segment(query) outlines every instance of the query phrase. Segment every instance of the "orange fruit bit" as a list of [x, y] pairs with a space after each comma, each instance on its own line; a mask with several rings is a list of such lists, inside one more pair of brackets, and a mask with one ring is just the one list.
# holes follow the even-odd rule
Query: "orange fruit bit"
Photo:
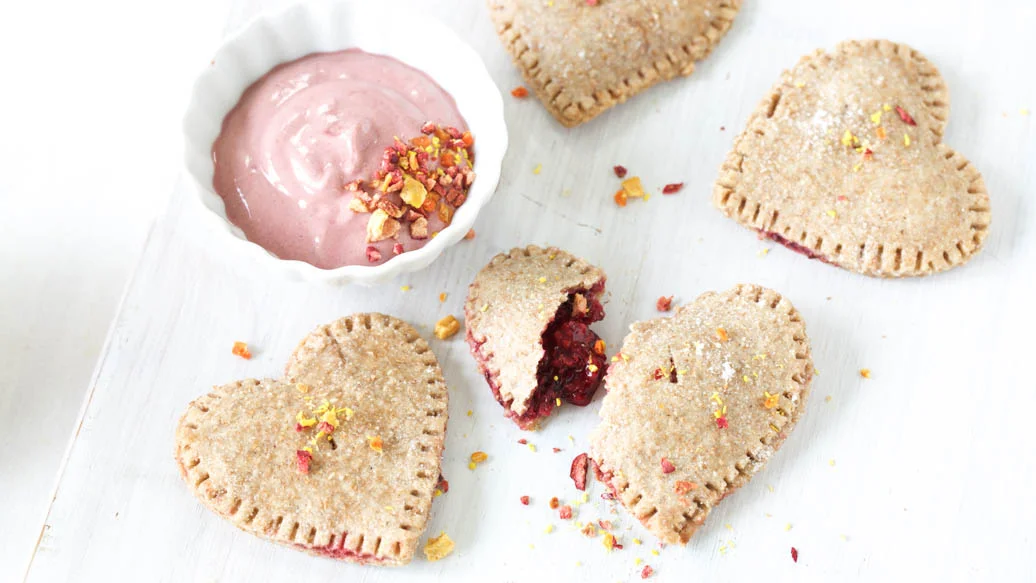
[[606, 342], [602, 339], [598, 339], [594, 344], [593, 348], [594, 352], [600, 355], [604, 355], [606, 350]]
[[418, 147], [423, 148], [431, 145], [431, 140], [428, 136], [422, 135], [411, 139], [411, 144]]
[[511, 91], [512, 96], [516, 98], [522, 99], [528, 97], [529, 93], [527, 89], [523, 86], [518, 86]]
[[621, 207], [625, 207], [627, 204], [627, 195], [625, 190], [620, 190], [615, 193], [614, 198], [616, 204]]
[[476, 237], [476, 233], [474, 229], [471, 229], [465, 234], [464, 239], [468, 240], [472, 240]]
[[729, 336], [725, 328], [720, 327], [715, 330], [716, 338], [721, 342], [726, 342], [729, 340]]
[[247, 360], [251, 359], [252, 355], [248, 348], [247, 344], [244, 342], [237, 341], [233, 343], [232, 354]]
[[488, 455], [485, 452], [477, 451], [472, 453], [470, 457], [471, 461], [476, 463], [480, 463], [484, 462], [488, 459]]
[[688, 481], [678, 480], [675, 484], [675, 489], [676, 493], [681, 495], [686, 494], [697, 487], [695, 483]]
[[469, 147], [473, 146], [474, 142], [473, 135], [469, 132], [464, 132], [461, 138], [465, 146]]
[[383, 442], [381, 438], [377, 436], [369, 436], [367, 439], [371, 449], [376, 451], [380, 453], [383, 451]]
[[452, 153], [447, 152], [447, 153], [442, 154], [440, 161], [441, 165], [445, 167], [451, 167], [455, 165], [455, 161], [454, 157]]

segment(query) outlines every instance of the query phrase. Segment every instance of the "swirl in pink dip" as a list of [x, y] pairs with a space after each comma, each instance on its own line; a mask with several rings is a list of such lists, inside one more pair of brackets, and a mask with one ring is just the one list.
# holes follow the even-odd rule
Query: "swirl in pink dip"
[[[280, 258], [302, 260], [322, 269], [384, 262], [393, 256], [393, 246], [399, 242], [406, 252], [421, 247], [428, 241], [412, 239], [406, 229], [401, 229], [398, 238], [367, 244], [365, 231], [370, 214], [355, 213], [348, 208], [352, 196], [345, 191], [345, 185], [357, 179], [369, 181], [378, 167], [385, 149], [398, 137], [404, 140], [419, 135], [423, 123], [430, 121], [466, 130], [466, 125], [452, 97], [427, 75], [392, 58], [352, 49], [338, 52], [312, 54], [274, 68], [248, 88], [235, 108], [227, 115], [212, 151], [215, 168], [214, 189], [224, 199], [229, 220], [244, 231], [247, 238]], [[428, 217], [430, 233], [438, 231], [444, 226], [434, 213]], [[371, 244], [380, 251], [381, 259], [371, 263], [365, 250]]]

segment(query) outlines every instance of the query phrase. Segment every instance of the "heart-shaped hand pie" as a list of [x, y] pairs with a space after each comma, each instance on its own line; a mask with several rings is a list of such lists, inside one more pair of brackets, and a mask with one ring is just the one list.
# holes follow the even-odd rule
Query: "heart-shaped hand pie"
[[600, 383], [606, 367], [604, 343], [588, 326], [604, 317], [604, 310], [599, 299], [604, 290], [605, 276], [601, 270], [559, 249], [531, 246], [496, 255], [471, 284], [465, 306], [467, 339], [480, 370], [509, 416], [523, 429], [532, 429], [563, 400], [583, 407], [590, 402]]
[[366, 564], [402, 565], [410, 561], [427, 523], [433, 492], [439, 478], [447, 417], [448, 392], [435, 356], [413, 328], [401, 320], [379, 314], [357, 314], [317, 328], [294, 350], [283, 380], [245, 380], [221, 386], [190, 404], [176, 431], [176, 458], [185, 480], [201, 503], [247, 532], [317, 555]]
[[558, 121], [569, 128], [584, 122], [656, 83], [692, 73], [696, 62], [705, 58], [729, 28], [740, 7], [740, 0], [519, 0], [489, 0], [491, 15], [502, 41], [536, 95]]
[[924, 56], [907, 46], [886, 41], [846, 41], [830, 53], [819, 51], [802, 59], [792, 70], [786, 72], [752, 115], [724, 163], [714, 190], [714, 204], [734, 220], [802, 254], [866, 275], [888, 277], [927, 275], [963, 264], [982, 247], [990, 222], [989, 196], [980, 174], [966, 159], [941, 142], [950, 107], [947, 89], [939, 72]]
[[686, 543], [717, 503], [751, 478], [780, 447], [803, 411], [813, 372], [810, 347], [803, 321], [791, 303], [772, 290], [752, 285], [741, 285], [722, 293], [707, 293], [675, 311], [672, 317], [633, 324], [620, 353], [611, 364], [605, 382], [607, 391], [600, 413], [603, 422], [592, 433], [590, 455], [598, 467], [598, 477], [610, 485], [615, 497], [652, 532], [666, 543]]

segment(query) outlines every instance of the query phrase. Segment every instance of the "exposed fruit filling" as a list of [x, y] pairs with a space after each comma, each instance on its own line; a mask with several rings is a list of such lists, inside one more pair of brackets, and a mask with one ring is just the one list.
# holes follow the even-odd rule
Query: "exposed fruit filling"
[[337, 559], [346, 559], [359, 560], [365, 563], [377, 564], [385, 562], [385, 558], [368, 553], [364, 553], [353, 550], [330, 545], [319, 547], [295, 544], [297, 548], [317, 554], [328, 558]]
[[793, 251], [806, 256], [811, 259], [816, 259], [826, 263], [831, 263], [827, 258], [810, 248], [788, 239], [777, 233], [773, 232], [760, 231], [761, 235], [772, 240]]
[[544, 355], [537, 368], [537, 387], [528, 402], [527, 408], [523, 414], [517, 415], [510, 409], [511, 403], [504, 400], [500, 394], [498, 385], [489, 373], [485, 374], [496, 398], [507, 410], [507, 416], [513, 419], [522, 429], [532, 428], [540, 418], [548, 416], [557, 405], [559, 399], [578, 406], [584, 406], [590, 403], [604, 376], [607, 361], [598, 335], [590, 329], [589, 325], [604, 318], [604, 309], [598, 298], [603, 291], [603, 282], [588, 290], [579, 290], [570, 294], [567, 301], [558, 309], [554, 318], [547, 327], [541, 339]]

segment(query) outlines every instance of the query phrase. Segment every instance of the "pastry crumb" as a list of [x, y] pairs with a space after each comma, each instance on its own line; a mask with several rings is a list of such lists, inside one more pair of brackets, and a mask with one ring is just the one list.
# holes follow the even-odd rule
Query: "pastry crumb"
[[439, 536], [429, 538], [424, 547], [424, 553], [429, 561], [437, 561], [444, 558], [453, 552], [455, 544], [443, 530]]
[[456, 335], [460, 328], [460, 322], [452, 315], [448, 315], [436, 322], [434, 329], [434, 334], [439, 340], [444, 340]]

